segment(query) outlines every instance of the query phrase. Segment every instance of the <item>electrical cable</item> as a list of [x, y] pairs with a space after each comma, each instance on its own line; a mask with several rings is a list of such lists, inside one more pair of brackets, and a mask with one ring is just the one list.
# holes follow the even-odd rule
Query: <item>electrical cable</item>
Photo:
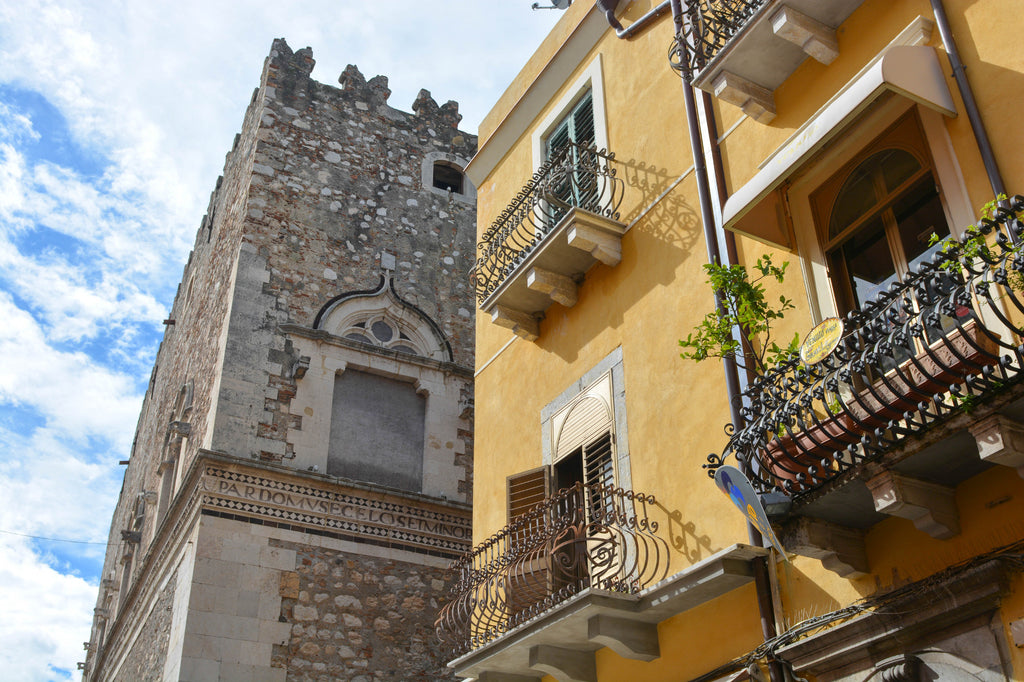
[[55, 542], [96, 545], [108, 545], [112, 543], [100, 541], [91, 541], [68, 539], [56, 538], [33, 535], [0, 529], [0, 533], [34, 539]]

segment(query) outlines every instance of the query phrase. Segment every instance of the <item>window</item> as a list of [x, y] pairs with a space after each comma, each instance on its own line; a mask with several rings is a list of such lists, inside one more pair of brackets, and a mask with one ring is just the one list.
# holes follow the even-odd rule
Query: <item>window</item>
[[453, 153], [435, 151], [424, 154], [421, 164], [421, 186], [426, 191], [446, 198], [450, 202], [456, 202], [461, 204], [474, 205], [476, 200], [476, 188], [465, 174], [463, 169], [468, 165], [469, 160]]
[[457, 194], [463, 194], [463, 174], [462, 169], [450, 162], [444, 161], [436, 161], [433, 165], [433, 187], [439, 189]]
[[[621, 355], [618, 349], [583, 378], [590, 383], [581, 391], [576, 385], [548, 407], [552, 414], [542, 421], [546, 444], [544, 456], [545, 466], [507, 478], [508, 521], [526, 513], [551, 493], [580, 484], [586, 487], [599, 485], [629, 487], [628, 460], [618, 462], [618, 456], [628, 457], [626, 452], [616, 453], [616, 410], [625, 410], [621, 392], [612, 390], [617, 378], [621, 381]], [[588, 496], [588, 508], [592, 502]]]
[[344, 338], [381, 347], [416, 355], [424, 355], [417, 345], [395, 320], [386, 315], [376, 315], [352, 323], [344, 332]]
[[811, 195], [811, 205], [840, 313], [860, 308], [893, 283], [903, 279], [916, 266], [932, 255], [937, 247], [929, 245], [931, 236], [946, 237], [950, 232], [922, 131], [913, 112], [906, 114]]
[[550, 133], [545, 141], [545, 155], [553, 170], [551, 192], [549, 199], [557, 219], [567, 212], [570, 207], [593, 208], [599, 198], [598, 184], [595, 175], [584, 171], [592, 162], [586, 151], [595, 144], [595, 126], [592, 91], [587, 91]]
[[397, 296], [392, 279], [382, 277], [376, 290], [347, 292], [329, 300], [314, 319], [311, 329], [292, 324], [287, 328], [294, 366], [295, 393], [289, 405], [296, 427], [289, 432], [293, 467], [394, 489], [452, 500], [468, 500], [471, 478], [469, 463], [471, 422], [458, 416], [464, 413], [462, 402], [472, 396], [472, 371], [454, 363], [451, 345], [437, 324], [420, 309]]
[[[581, 391], [578, 383], [554, 402], [553, 414], [543, 422], [545, 433], [551, 433], [551, 450], [545, 449], [545, 461], [551, 455], [552, 463], [507, 478], [507, 507], [512, 547], [530, 547], [538, 543], [536, 556], [518, 565], [508, 583], [508, 603], [511, 614], [517, 614], [540, 602], [546, 594], [589, 586], [592, 579], [607, 578], [619, 570], [621, 557], [616, 555], [616, 539], [607, 524], [615, 524], [614, 496], [603, 489], [616, 485], [615, 414], [613, 395], [613, 378], [621, 373], [621, 352], [617, 349], [583, 378], [590, 383]], [[591, 551], [605, 543], [599, 575], [594, 574]], [[628, 478], [628, 459], [619, 463], [626, 470], [623, 478]], [[539, 504], [550, 499], [549, 504], [536, 511]]]
[[443, 334], [436, 324], [417, 308], [399, 298], [393, 288], [393, 281], [382, 279], [376, 291], [347, 294], [334, 298], [320, 311], [313, 325], [341, 338], [395, 351], [431, 358], [440, 361], [452, 361], [451, 350]]

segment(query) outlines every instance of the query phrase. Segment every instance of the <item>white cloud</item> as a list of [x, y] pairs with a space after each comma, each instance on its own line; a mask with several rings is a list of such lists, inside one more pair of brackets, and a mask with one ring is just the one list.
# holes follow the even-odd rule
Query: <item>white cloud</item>
[[82, 543], [106, 541], [109, 519], [97, 514], [82, 513], [84, 509], [111, 508], [119, 491], [121, 472], [117, 464], [118, 459], [126, 457], [128, 450], [101, 451], [100, 458], [91, 452], [87, 453], [69, 443], [60, 432], [43, 427], [27, 437], [0, 427], [0, 445], [6, 452], [20, 452], [25, 456], [0, 460], [0, 489], [4, 490], [5, 503], [0, 508], [0, 529], [21, 534], [53, 538], [82, 540], [63, 548], [78, 556], [93, 559], [101, 557], [103, 549]]
[[5, 321], [0, 327], [0, 356], [5, 358], [0, 365], [0, 402], [30, 408], [42, 415], [48, 426], [70, 442], [81, 442], [88, 438], [104, 438], [124, 453], [128, 450], [141, 401], [131, 377], [98, 365], [85, 353], [56, 350], [48, 343], [40, 326], [29, 314], [17, 307], [7, 292], [0, 292], [0, 318]]
[[[166, 314], [183, 264], [274, 37], [285, 37], [293, 49], [312, 46], [317, 63], [313, 77], [332, 86], [346, 65], [354, 62], [366, 76], [388, 75], [392, 106], [408, 111], [420, 88], [427, 88], [438, 102], [459, 100], [464, 129], [472, 131], [560, 13], [529, 11], [530, 0], [447, 0], [443, 4], [403, 0], [363, 3], [312, 0], [293, 6], [259, 0], [220, 3], [201, 0], [130, 2], [124, 0], [24, 0], [0, 3], [0, 84], [40, 95], [64, 117], [75, 154], [50, 159], [48, 130], [61, 121], [36, 120], [16, 103], [0, 102], [0, 320], [0, 490], [0, 530], [85, 540], [104, 539], [122, 473], [114, 463], [128, 454], [141, 400], [137, 388], [148, 376], [160, 319]], [[60, 558], [47, 553], [55, 547], [0, 533], [0, 597], [5, 617], [0, 626], [0, 669], [4, 678], [37, 681], [61, 678], [54, 669], [73, 670], [83, 652], [96, 596], [95, 575], [75, 576], [68, 557], [95, 565], [103, 546], [62, 546]]]
[[3, 604], [4, 617], [0, 621], [0, 666], [4, 679], [33, 682], [65, 678], [56, 674], [57, 669], [75, 671], [77, 662], [85, 659], [82, 643], [88, 639], [97, 586], [81, 577], [63, 574], [38, 559], [24, 538], [0, 535], [0, 600]]

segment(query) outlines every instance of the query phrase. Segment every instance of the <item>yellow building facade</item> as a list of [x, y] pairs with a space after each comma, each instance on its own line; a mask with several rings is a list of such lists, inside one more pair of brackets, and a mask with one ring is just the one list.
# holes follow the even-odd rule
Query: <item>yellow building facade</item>
[[[1024, 55], [1017, 45], [1018, 5], [1011, 0], [728, 0], [694, 3], [645, 0], [591, 3], [573, 3], [482, 124], [479, 150], [466, 172], [478, 189], [477, 329], [474, 551], [455, 566], [459, 581], [437, 624], [456, 674], [477, 680], [715, 680], [1024, 679], [1024, 404], [1019, 241], [1024, 135], [1017, 104], [1024, 96]], [[838, 318], [818, 339], [820, 353], [751, 372], [717, 360], [682, 360], [679, 344], [716, 304], [703, 266], [711, 260], [751, 271], [763, 254], [789, 265], [784, 282], [764, 282], [769, 302], [787, 296], [795, 306], [775, 326], [774, 339], [804, 338], [822, 321]], [[736, 489], [747, 516], [715, 485], [728, 466], [740, 470], [752, 487]], [[759, 502], [784, 552], [775, 551], [750, 525]], [[931, 234], [967, 240], [967, 247], [933, 245]], [[981, 221], [981, 207], [1000, 194], [1010, 195]], [[748, 358], [766, 342], [748, 338]]]

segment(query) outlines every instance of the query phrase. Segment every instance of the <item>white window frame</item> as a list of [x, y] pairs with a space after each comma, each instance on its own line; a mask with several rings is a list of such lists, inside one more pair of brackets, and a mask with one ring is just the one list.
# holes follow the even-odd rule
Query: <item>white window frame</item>
[[828, 274], [825, 257], [813, 216], [810, 195], [859, 153], [901, 116], [912, 109], [916, 109], [934, 165], [935, 179], [939, 186], [943, 209], [952, 235], [958, 238], [974, 218], [962, 173], [941, 114], [900, 97], [891, 97], [862, 119], [835, 144], [791, 181], [786, 192], [807, 298], [814, 323], [840, 313], [833, 285]]
[[534, 130], [531, 136], [531, 145], [533, 152], [533, 168], [538, 170], [547, 158], [546, 147], [547, 138], [589, 90], [592, 94], [595, 142], [598, 149], [609, 149], [603, 81], [602, 57], [599, 53], [585, 69], [578, 79], [571, 85]]

